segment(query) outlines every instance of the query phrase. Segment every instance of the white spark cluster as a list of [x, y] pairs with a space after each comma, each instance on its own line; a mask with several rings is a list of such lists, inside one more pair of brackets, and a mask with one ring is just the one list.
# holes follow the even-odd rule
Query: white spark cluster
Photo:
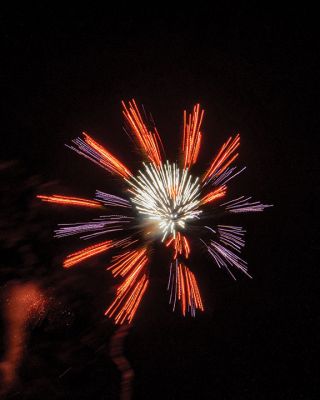
[[168, 162], [159, 166], [144, 163], [144, 171], [139, 170], [137, 176], [127, 181], [131, 187], [130, 191], [133, 196], [131, 199], [137, 210], [145, 219], [150, 220], [157, 221], [159, 229], [162, 235], [162, 241], [164, 241], [168, 234], [172, 234], [175, 238], [177, 230], [185, 228], [186, 221], [198, 218], [201, 212], [198, 208], [200, 204], [200, 189], [199, 178], [194, 178], [189, 173], [188, 169], [179, 169], [175, 163], [172, 164]]

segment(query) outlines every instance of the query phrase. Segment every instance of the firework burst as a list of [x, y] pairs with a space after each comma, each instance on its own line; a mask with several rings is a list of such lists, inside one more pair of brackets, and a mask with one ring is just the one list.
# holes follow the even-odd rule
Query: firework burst
[[115, 231], [123, 237], [116, 240], [110, 238], [84, 248], [67, 256], [63, 263], [64, 268], [70, 268], [96, 255], [111, 251], [115, 252], [108, 267], [114, 277], [120, 277], [122, 281], [117, 288], [115, 299], [104, 313], [118, 323], [131, 322], [148, 287], [151, 249], [155, 241], [160, 241], [172, 254], [172, 261], [169, 270], [168, 291], [173, 310], [179, 302], [183, 316], [188, 312], [194, 317], [197, 310], [204, 310], [203, 303], [195, 275], [187, 265], [191, 249], [189, 241], [194, 232], [193, 227], [197, 227], [195, 240], [206, 249], [214, 261], [220, 268], [224, 268], [234, 277], [233, 269], [237, 269], [248, 275], [247, 264], [239, 255], [244, 244], [244, 231], [241, 227], [220, 225], [212, 218], [213, 226], [204, 225], [202, 215], [204, 211], [210, 218], [210, 210], [217, 209], [225, 213], [236, 213], [259, 212], [270, 206], [243, 196], [228, 201], [224, 201], [227, 191], [227, 183], [245, 170], [231, 166], [238, 156], [238, 149], [240, 145], [240, 134], [230, 138], [223, 145], [203, 175], [198, 177], [191, 174], [191, 170], [198, 158], [202, 135], [201, 128], [204, 112], [198, 103], [188, 117], [185, 110], [183, 119], [182, 160], [172, 163], [164, 159], [164, 149], [158, 132], [151, 118], [142, 115], [135, 101], [133, 100], [127, 104], [122, 103], [126, 129], [143, 154], [144, 160], [141, 169], [134, 173], [117, 158], [85, 132], [82, 138], [75, 138], [69, 148], [122, 179], [126, 186], [124, 197], [97, 191], [94, 200], [58, 195], [38, 195], [42, 201], [56, 204], [101, 209], [106, 213], [91, 221], [60, 225], [54, 234], [58, 238], [77, 234], [82, 239], [93, 239], [102, 235], [110, 236]]

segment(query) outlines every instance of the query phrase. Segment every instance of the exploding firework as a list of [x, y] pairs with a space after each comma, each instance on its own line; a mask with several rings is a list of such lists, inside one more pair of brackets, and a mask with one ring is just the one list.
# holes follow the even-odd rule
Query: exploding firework
[[64, 268], [70, 268], [96, 255], [111, 251], [115, 252], [108, 267], [114, 277], [120, 277], [122, 281], [117, 288], [115, 299], [104, 313], [118, 324], [131, 322], [149, 285], [150, 254], [154, 243], [159, 240], [172, 254], [172, 261], [169, 270], [168, 289], [170, 301], [174, 309], [179, 303], [183, 316], [188, 312], [194, 317], [197, 310], [204, 310], [203, 303], [195, 275], [187, 265], [191, 250], [190, 237], [206, 249], [214, 261], [220, 268], [224, 268], [234, 277], [232, 269], [240, 270], [249, 276], [246, 262], [239, 256], [244, 243], [244, 231], [242, 227], [218, 225], [213, 216], [213, 225], [209, 226], [202, 221], [210, 219], [213, 210], [225, 213], [260, 212], [271, 205], [265, 205], [248, 197], [243, 196], [225, 202], [228, 183], [246, 168], [238, 169], [232, 164], [238, 156], [241, 135], [230, 137], [223, 145], [203, 175], [198, 177], [192, 175], [191, 171], [198, 158], [202, 136], [201, 129], [204, 112], [198, 103], [189, 115], [184, 111], [183, 121], [182, 160], [172, 163], [165, 159], [161, 139], [151, 117], [141, 114], [136, 103], [133, 99], [128, 105], [122, 103], [127, 130], [145, 158], [141, 168], [135, 174], [118, 159], [86, 133], [73, 140], [73, 144], [68, 147], [111, 173], [121, 178], [125, 184], [124, 197], [97, 191], [94, 200], [58, 195], [44, 195], [38, 196], [42, 201], [64, 205], [102, 209], [105, 214], [91, 221], [60, 225], [54, 234], [58, 238], [77, 234], [81, 239], [92, 239], [117, 232], [117, 236], [122, 235], [119, 239], [108, 239], [84, 248], [66, 257], [63, 264]]

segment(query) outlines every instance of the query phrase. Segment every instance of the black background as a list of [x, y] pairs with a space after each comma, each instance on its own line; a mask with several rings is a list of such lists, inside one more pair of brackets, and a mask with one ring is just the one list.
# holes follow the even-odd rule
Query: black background
[[[318, 337], [313, 329], [316, 325], [316, 257], [319, 247], [316, 237], [317, 171], [317, 107], [318, 81], [316, 33], [317, 21], [306, 7], [254, 12], [251, 8], [239, 10], [231, 8], [223, 12], [205, 10], [203, 14], [172, 13], [171, 18], [139, 13], [129, 15], [125, 8], [120, 12], [97, 10], [94, 16], [62, 10], [60, 14], [31, 11], [1, 16], [3, 102], [4, 116], [1, 121], [1, 147], [3, 160], [20, 159], [30, 175], [37, 174], [44, 181], [58, 181], [57, 185], [64, 193], [91, 197], [96, 189], [121, 193], [116, 181], [94, 165], [72, 153], [63, 145], [86, 130], [133, 168], [137, 167], [137, 153], [122, 130], [120, 101], [134, 98], [152, 112], [170, 159], [174, 161], [179, 149], [183, 110], [199, 102], [205, 108], [204, 137], [199, 164], [204, 169], [217, 149], [229, 135], [239, 131], [242, 139], [239, 165], [247, 165], [246, 173], [232, 184], [232, 193], [251, 194], [257, 199], [275, 206], [262, 214], [245, 216], [239, 221], [248, 231], [244, 254], [254, 280], [239, 275], [237, 283], [216, 267], [201, 250], [194, 251], [192, 262], [202, 289], [206, 312], [195, 319], [184, 318], [170, 310], [165, 289], [168, 259], [160, 250], [154, 260], [152, 281], [127, 340], [126, 353], [135, 372], [134, 399], [194, 399], [318, 399], [316, 368], [312, 362]], [[119, 376], [108, 355], [108, 342], [114, 328], [103, 317], [103, 312], [112, 297], [112, 283], [102, 259], [77, 270], [64, 271], [49, 283], [52, 296], [61, 295], [60, 310], [33, 330], [20, 372], [20, 380], [7, 398], [22, 399], [114, 399], [119, 389]], [[74, 240], [55, 241], [47, 234], [48, 257], [57, 259], [52, 268], [60, 269], [62, 257], [80, 244]], [[53, 225], [73, 219], [70, 213], [49, 207], [37, 223]], [[65, 319], [65, 309], [72, 317]], [[36, 234], [30, 241], [37, 243]]]

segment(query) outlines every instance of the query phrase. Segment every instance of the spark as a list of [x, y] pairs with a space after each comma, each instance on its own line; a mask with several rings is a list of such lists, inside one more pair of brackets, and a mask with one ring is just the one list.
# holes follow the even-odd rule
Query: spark
[[[54, 234], [58, 238], [78, 235], [81, 240], [91, 240], [99, 236], [116, 235], [117, 240], [107, 240], [82, 249], [67, 256], [63, 263], [65, 269], [77, 265], [97, 255], [110, 251], [111, 259], [106, 268], [116, 280], [122, 280], [117, 287], [115, 297], [104, 313], [117, 324], [131, 324], [150, 282], [150, 260], [155, 250], [154, 243], [158, 241], [171, 252], [171, 260], [168, 284], [170, 303], [175, 311], [176, 303], [180, 304], [183, 317], [189, 312], [194, 318], [196, 311], [205, 311], [195, 273], [185, 264], [190, 261], [191, 245], [197, 244], [203, 246], [217, 266], [226, 270], [235, 279], [237, 270], [249, 276], [247, 262], [241, 258], [241, 252], [245, 244], [244, 236], [246, 231], [242, 227], [230, 225], [222, 225], [219, 219], [221, 215], [252, 212], [261, 212], [272, 206], [256, 201], [252, 201], [251, 197], [241, 196], [229, 201], [224, 200], [227, 195], [230, 182], [247, 168], [232, 165], [239, 155], [240, 135], [230, 136], [220, 149], [203, 175], [197, 177], [192, 168], [198, 162], [202, 137], [202, 125], [204, 113], [199, 103], [195, 105], [191, 113], [183, 112], [182, 158], [180, 162], [171, 162], [165, 159], [163, 144], [152, 118], [141, 112], [133, 99], [127, 103], [122, 102], [123, 112], [126, 124], [126, 131], [136, 144], [143, 155], [143, 162], [139, 170], [134, 173], [109, 151], [86, 133], [75, 139], [69, 148], [121, 179], [126, 188], [121, 195], [110, 194], [100, 190], [96, 191], [94, 200], [58, 195], [49, 196], [43, 195], [37, 196], [40, 200], [51, 203], [95, 208], [104, 210], [104, 214], [89, 221], [60, 224]], [[210, 220], [212, 225], [205, 224], [203, 220]]]
[[202, 180], [204, 182], [209, 179], [217, 176], [221, 175], [234, 160], [238, 157], [239, 153], [233, 154], [240, 145], [240, 136], [238, 133], [234, 138], [230, 137], [226, 143], [224, 143], [215, 159], [214, 159], [209, 168], [205, 174]]
[[132, 251], [128, 251], [113, 258], [113, 262], [108, 268], [108, 270], [111, 270], [113, 275], [116, 277], [117, 275], [126, 276], [132, 269], [140, 267], [140, 265], [144, 265], [147, 261], [147, 255], [146, 257], [147, 248], [145, 247], [138, 250]]
[[97, 201], [84, 199], [82, 198], [73, 197], [58, 195], [47, 196], [45, 195], [39, 195], [36, 197], [45, 202], [54, 203], [61, 205], [67, 205], [84, 207], [95, 208], [100, 208], [103, 206]]
[[128, 183], [131, 187], [130, 192], [133, 196], [131, 200], [136, 206], [137, 211], [148, 220], [157, 222], [159, 231], [162, 236], [162, 242], [170, 234], [176, 236], [177, 227], [184, 229], [187, 221], [197, 218], [202, 212], [198, 209], [200, 202], [199, 198], [200, 194], [200, 189], [199, 178], [193, 178], [189, 173], [188, 169], [180, 170], [175, 163], [171, 164], [167, 161], [164, 165], [157, 167], [152, 164], [144, 164], [145, 170], [138, 172], [137, 177], [133, 177]]
[[126, 321], [129, 323], [131, 322], [134, 316], [139, 305], [143, 295], [147, 288], [149, 281], [146, 274], [143, 274], [139, 279], [137, 276], [140, 269], [135, 272], [137, 273], [132, 274], [119, 286], [117, 290], [117, 294], [115, 299], [108, 309], [106, 310], [105, 315], [110, 317], [110, 318], [114, 316], [115, 323], [121, 324]]
[[183, 316], [185, 316], [187, 311], [191, 313], [192, 316], [195, 316], [196, 309], [204, 310], [203, 304], [197, 282], [193, 273], [182, 263], [177, 261], [176, 259], [175, 263], [171, 264], [169, 280], [167, 289], [170, 291], [170, 304], [173, 304], [173, 310], [175, 309], [176, 301], [180, 301]]
[[110, 194], [100, 191], [96, 191], [96, 199], [101, 202], [106, 206], [120, 207], [127, 208], [131, 208], [131, 205], [129, 201], [121, 197]]
[[183, 255], [186, 259], [189, 257], [190, 251], [190, 246], [188, 241], [186, 237], [181, 234], [179, 231], [176, 236], [172, 236], [171, 239], [168, 240], [165, 247], [169, 247], [173, 242], [175, 251], [174, 255], [174, 259], [176, 259], [179, 255]]
[[225, 209], [231, 213], [237, 213], [256, 212], [260, 212], [264, 210], [265, 208], [272, 207], [272, 205], [265, 205], [261, 203], [258, 201], [254, 202], [250, 202], [251, 198], [252, 197], [246, 197], [242, 196], [238, 198], [225, 203], [221, 204], [221, 206], [225, 206]]
[[226, 186], [224, 185], [220, 187], [219, 187], [213, 191], [210, 192], [203, 197], [201, 201], [203, 205], [204, 204], [209, 203], [215, 200], [225, 196], [226, 192]]
[[184, 114], [183, 140], [182, 149], [184, 157], [184, 169], [189, 168], [196, 163], [199, 153], [202, 134], [201, 134], [200, 130], [204, 114], [204, 110], [200, 110], [200, 104], [198, 104], [194, 107], [192, 115], [190, 113], [187, 121], [187, 113], [185, 109]]
[[128, 168], [123, 164], [114, 156], [107, 150], [103, 146], [99, 144], [87, 134], [88, 133], [83, 132], [84, 139], [80, 138], [73, 139], [73, 143], [78, 147], [70, 146], [66, 146], [68, 147], [84, 157], [89, 159], [100, 166], [105, 169], [109, 172], [120, 176], [124, 178], [128, 178], [132, 175]]
[[67, 256], [63, 263], [64, 268], [68, 268], [77, 264], [91, 257], [106, 251], [113, 247], [113, 241], [109, 240], [97, 244], [92, 246], [87, 247], [81, 250], [71, 254]]
[[81, 236], [81, 238], [86, 239], [94, 237], [102, 234], [125, 230], [125, 225], [130, 224], [133, 218], [128, 216], [120, 215], [107, 215], [96, 220], [80, 223], [60, 224], [58, 229], [55, 232], [55, 237], [59, 238], [63, 237], [91, 232], [93, 233]]
[[160, 150], [160, 146], [163, 147], [161, 141], [160, 136], [156, 128], [154, 126], [154, 132], [148, 129], [146, 125], [136, 104], [135, 100], [130, 101], [128, 108], [124, 102], [122, 102], [123, 108], [123, 114], [126, 120], [132, 131], [132, 133], [142, 151], [143, 151], [149, 160], [151, 162], [158, 166], [161, 165], [162, 161]]

